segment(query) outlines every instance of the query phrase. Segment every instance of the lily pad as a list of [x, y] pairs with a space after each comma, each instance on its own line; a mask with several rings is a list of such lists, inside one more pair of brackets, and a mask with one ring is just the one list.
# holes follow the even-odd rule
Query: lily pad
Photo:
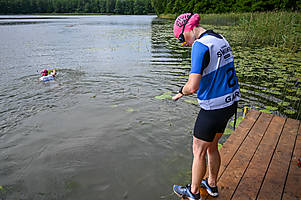
[[296, 89], [292, 88], [293, 89], [287, 89], [285, 90], [291, 93], [296, 92]]
[[232, 129], [226, 128], [224, 132], [224, 135], [231, 135], [233, 131]]
[[0, 198], [1, 200], [6, 198], [3, 198], [6, 196], [6, 192], [7, 192], [3, 186], [0, 186]]
[[281, 92], [277, 91], [270, 91], [270, 93], [277, 95], [281, 95]]
[[78, 183], [75, 181], [70, 181], [65, 183], [65, 188], [69, 190], [72, 190], [79, 187], [80, 186], [79, 183]]
[[266, 110], [275, 111], [279, 109], [277, 107], [269, 106], [265, 106], [264, 108], [268, 109]]
[[289, 106], [291, 104], [288, 102], [282, 101], [284, 102], [279, 102], [278, 105], [281, 106]]
[[249, 92], [248, 91], [248, 90], [241, 88], [240, 87], [240, 92], [245, 93]]
[[128, 112], [134, 112], [134, 109], [133, 108], [129, 108], [125, 111]]
[[199, 105], [197, 100], [187, 99], [183, 100], [187, 103], [194, 104], [195, 105]]
[[282, 83], [277, 83], [276, 85], [278, 86], [276, 87], [283, 88], [286, 86]]
[[286, 98], [293, 101], [297, 101], [301, 99], [300, 98], [292, 96], [286, 96]]
[[284, 110], [284, 113], [289, 114], [295, 114], [296, 112], [297, 111], [286, 109], [288, 110]]
[[258, 111], [262, 112], [272, 114], [272, 111], [264, 109]]
[[163, 100], [166, 99], [172, 99], [171, 92], [166, 92], [162, 94], [163, 95], [155, 96], [155, 99]]

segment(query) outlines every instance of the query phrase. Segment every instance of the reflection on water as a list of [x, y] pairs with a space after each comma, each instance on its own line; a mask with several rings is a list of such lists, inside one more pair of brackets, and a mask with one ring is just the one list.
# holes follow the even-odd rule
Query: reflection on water
[[35, 24], [46, 23], [50, 23], [57, 22], [57, 20], [61, 20], [66, 19], [70, 20], [71, 19], [77, 19], [74, 17], [69, 17], [45, 16], [40, 16], [36, 15], [38, 16], [0, 16], [0, 26], [7, 25], [26, 25]]
[[[160, 19], [150, 16], [70, 16], [61, 18], [49, 17], [34, 19], [2, 19], [8, 23], [27, 21], [33, 23], [0, 26], [0, 53], [1, 57], [0, 62], [0, 184], [5, 190], [0, 193], [4, 199], [139, 199], [178, 199], [170, 193], [172, 184], [185, 184], [189, 182], [189, 173], [191, 162], [191, 135], [194, 122], [199, 108], [195, 103], [195, 96], [187, 97], [182, 101], [172, 102], [169, 98], [186, 82], [190, 69], [190, 48], [180, 46], [172, 34], [172, 21]], [[258, 59], [258, 55], [264, 54], [266, 48], [255, 52], [251, 49], [236, 46], [234, 42], [233, 48], [243, 95], [240, 107], [247, 105], [273, 111], [280, 115], [296, 116], [296, 114], [285, 114], [285, 109], [299, 112], [297, 103], [300, 96], [300, 68], [293, 71], [291, 66], [300, 67], [300, 57], [288, 58], [271, 53]], [[48, 83], [42, 83], [38, 81], [40, 71], [45, 68], [58, 70], [56, 81]], [[228, 31], [227, 27], [216, 27], [217, 31], [234, 41]], [[272, 67], [278, 62], [283, 68]], [[280, 76], [285, 77], [286, 83], [281, 82]]]
[[[19, 20], [17, 21], [22, 20], [28, 20], [28, 19], [36, 21], [38, 20], [53, 19], [70, 19], [70, 17], [66, 18], [68, 17], [64, 17], [50, 16], [34, 16], [30, 17], [22, 16], [16, 17], [18, 16], [8, 16], [4, 17], [0, 17], [0, 20]], [[72, 18], [74, 18], [73, 16]]]

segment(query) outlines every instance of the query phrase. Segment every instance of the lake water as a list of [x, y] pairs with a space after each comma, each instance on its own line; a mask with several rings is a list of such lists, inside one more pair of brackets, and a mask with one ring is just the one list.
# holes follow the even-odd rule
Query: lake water
[[[195, 95], [173, 103], [169, 98], [175, 92], [186, 82], [189, 71], [190, 55], [189, 48], [181, 48], [172, 33], [172, 21], [157, 18], [153, 16], [0, 16], [0, 104], [0, 185], [5, 189], [0, 192], [2, 199], [87, 199], [91, 200], [96, 199], [178, 199], [172, 192], [172, 184], [187, 184], [190, 178], [192, 129], [198, 112], [198, 106], [194, 105]], [[244, 54], [253, 50], [232, 46], [238, 65], [238, 74], [244, 96], [239, 107], [250, 106], [260, 109], [271, 110], [276, 114], [298, 118], [300, 110], [300, 78], [300, 57], [284, 60], [298, 69], [291, 72], [287, 67], [285, 76], [294, 78], [289, 86], [281, 86], [279, 81], [279, 87], [272, 88], [256, 79], [258, 68], [246, 69]], [[56, 81], [47, 83], [37, 81], [43, 68], [59, 70]], [[282, 102], [287, 102], [284, 109], [276, 107]], [[298, 99], [283, 100], [288, 96], [294, 96]], [[288, 94], [286, 88], [296, 89]], [[226, 27], [217, 27], [222, 33]], [[293, 110], [289, 116], [284, 110]], [[270, 64], [263, 66], [270, 70]], [[270, 71], [264, 70], [268, 77]]]

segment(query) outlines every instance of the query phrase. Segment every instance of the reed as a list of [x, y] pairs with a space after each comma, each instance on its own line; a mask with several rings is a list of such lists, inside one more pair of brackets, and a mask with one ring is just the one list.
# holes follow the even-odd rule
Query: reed
[[223, 14], [200, 14], [201, 18], [200, 23], [203, 25], [208, 25], [225, 26], [238, 25], [240, 21], [241, 17], [247, 15], [246, 13], [227, 13]]
[[243, 15], [242, 16], [236, 30], [243, 32], [241, 41], [243, 45], [250, 45], [271, 46], [288, 49], [295, 52], [301, 50], [301, 17], [300, 13], [296, 12], [263, 12], [259, 13], [251, 13]]

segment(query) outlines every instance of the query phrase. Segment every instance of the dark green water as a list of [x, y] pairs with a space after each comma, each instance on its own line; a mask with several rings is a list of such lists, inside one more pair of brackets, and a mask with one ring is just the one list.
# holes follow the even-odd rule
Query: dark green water
[[[181, 48], [172, 33], [172, 21], [159, 19], [153, 16], [69, 16], [65, 17], [13, 16], [1, 16], [0, 21], [0, 70], [0, 186], [5, 189], [0, 191], [2, 199], [142, 199], [178, 199], [172, 194], [172, 184], [186, 184], [189, 180], [188, 174], [191, 164], [191, 135], [195, 119], [199, 109], [195, 102], [195, 95], [174, 103], [168, 98], [186, 82], [190, 66], [190, 48]], [[247, 106], [285, 116], [296, 118], [300, 118], [300, 83], [301, 79], [300, 54], [288, 57], [286, 53], [273, 48], [251, 48], [235, 45], [238, 38], [227, 26], [205, 27], [212, 28], [226, 36], [232, 46], [243, 96], [239, 108]], [[55, 82], [45, 83], [38, 82], [39, 72], [44, 68], [58, 68], [58, 75]]]

